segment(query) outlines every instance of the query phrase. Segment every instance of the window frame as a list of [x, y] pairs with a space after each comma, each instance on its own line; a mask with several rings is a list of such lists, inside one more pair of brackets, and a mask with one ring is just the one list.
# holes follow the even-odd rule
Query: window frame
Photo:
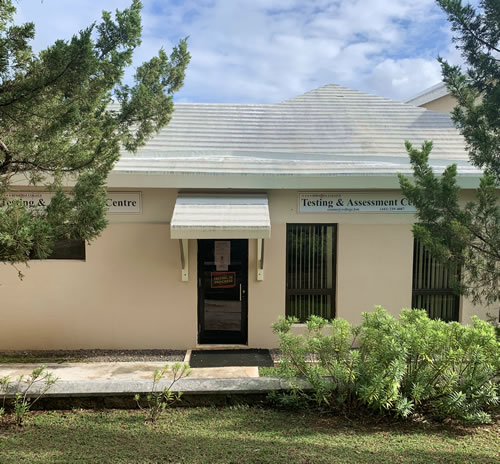
[[[38, 261], [54, 260], [57, 261], [65, 260], [74, 261], [86, 261], [86, 240], [64, 239], [55, 241], [53, 249], [50, 255], [45, 258], [39, 258], [35, 257], [30, 254], [29, 260]], [[60, 245], [70, 243], [71, 241], [76, 248], [77, 243], [81, 248], [79, 250], [81, 254], [75, 257], [67, 256], [63, 256], [59, 257], [58, 255], [61, 251]]]
[[[321, 295], [330, 296], [330, 310], [331, 314], [329, 320], [336, 318], [337, 278], [337, 261], [338, 239], [338, 223], [308, 223], [286, 223], [286, 236], [285, 243], [286, 247], [285, 274], [285, 316], [290, 317], [295, 315], [290, 314], [291, 298], [292, 296], [301, 295]], [[332, 287], [325, 289], [301, 289], [289, 288], [289, 274], [288, 270], [289, 260], [289, 244], [288, 240], [290, 227], [295, 226], [320, 226], [332, 227], [334, 235], [332, 243], [334, 251], [332, 254]], [[306, 321], [299, 321], [302, 325]]]
[[[412, 288], [411, 307], [418, 309], [425, 309], [429, 317], [433, 319], [436, 317], [431, 314], [431, 309], [425, 308], [416, 304], [416, 298], [420, 296], [425, 297], [439, 296], [444, 297], [453, 297], [454, 299], [452, 306], [452, 319], [446, 318], [447, 321], [453, 321], [460, 322], [460, 296], [453, 287], [425, 288], [415, 288], [417, 268], [417, 245], [423, 249], [423, 254], [428, 253], [427, 265], [421, 269], [422, 279], [426, 278], [435, 271], [435, 265], [442, 265], [449, 274], [451, 271], [446, 264], [440, 263], [432, 257], [429, 250], [425, 248], [423, 244], [414, 237], [413, 244], [412, 277]], [[460, 281], [461, 275], [460, 269], [455, 270], [457, 280]], [[454, 277], [447, 277], [448, 286]], [[443, 307], [439, 311], [443, 316]], [[442, 318], [438, 316], [439, 319], [446, 320]], [[430, 271], [427, 266], [431, 267]]]

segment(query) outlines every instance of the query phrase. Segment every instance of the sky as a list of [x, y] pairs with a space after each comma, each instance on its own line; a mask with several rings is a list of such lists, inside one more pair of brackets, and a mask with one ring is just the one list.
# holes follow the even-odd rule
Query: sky
[[[162, 46], [168, 53], [181, 38], [189, 36], [188, 47], [192, 57], [186, 76], [184, 87], [176, 94], [175, 102], [258, 103], [276, 103], [331, 83], [390, 98], [404, 101], [441, 80], [437, 55], [442, 56], [453, 63], [460, 63], [460, 56], [451, 40], [452, 34], [445, 15], [432, 0], [143, 0], [143, 41], [134, 58], [135, 66], [153, 56]], [[58, 39], [66, 39], [100, 18], [102, 9], [110, 11], [126, 8], [131, 0], [15, 0], [17, 5], [16, 22], [33, 21], [36, 28], [36, 37], [32, 45], [38, 52]]]

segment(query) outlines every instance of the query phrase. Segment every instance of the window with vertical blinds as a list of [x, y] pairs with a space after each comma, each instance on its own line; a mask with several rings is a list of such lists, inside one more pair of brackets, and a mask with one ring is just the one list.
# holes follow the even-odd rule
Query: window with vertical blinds
[[452, 284], [459, 279], [459, 273], [456, 267], [446, 265], [439, 262], [431, 256], [430, 252], [417, 240], [414, 240], [413, 275], [412, 308], [426, 309], [430, 318], [446, 321], [459, 321], [459, 297], [454, 290]]
[[286, 316], [295, 316], [303, 323], [313, 314], [328, 319], [335, 318], [335, 285], [336, 263], [336, 224], [287, 224], [287, 277], [286, 300]]
[[[86, 257], [86, 248], [84, 240], [75, 240], [66, 239], [62, 240], [55, 241], [51, 254], [45, 259], [54, 260], [81, 260], [85, 261]], [[38, 259], [33, 252], [30, 255], [30, 259], [33, 260]]]

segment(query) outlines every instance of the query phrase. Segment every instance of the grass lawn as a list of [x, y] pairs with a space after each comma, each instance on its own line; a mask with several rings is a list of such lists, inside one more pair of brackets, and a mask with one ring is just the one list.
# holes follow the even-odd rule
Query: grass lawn
[[431, 425], [369, 420], [351, 421], [347, 419], [300, 411], [296, 412], [242, 406], [230, 408], [180, 408], [169, 410], [155, 426], [144, 424], [142, 413], [135, 411], [113, 411], [97, 412], [87, 411], [34, 413], [24, 428], [0, 428], [0, 463], [187, 463], [191, 464], [202, 463], [303, 463], [490, 463], [499, 462], [500, 424], [471, 428]]
[[279, 372], [278, 368], [274, 367], [260, 367], [258, 368], [259, 372], [259, 376], [262, 377], [274, 377], [279, 376]]

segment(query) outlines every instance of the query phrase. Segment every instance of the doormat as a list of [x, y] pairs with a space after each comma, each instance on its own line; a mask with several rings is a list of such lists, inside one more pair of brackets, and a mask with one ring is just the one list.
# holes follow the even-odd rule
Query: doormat
[[223, 367], [246, 366], [269, 367], [275, 366], [268, 349], [244, 349], [242, 350], [192, 350], [190, 361], [190, 366], [194, 368], [211, 367]]

